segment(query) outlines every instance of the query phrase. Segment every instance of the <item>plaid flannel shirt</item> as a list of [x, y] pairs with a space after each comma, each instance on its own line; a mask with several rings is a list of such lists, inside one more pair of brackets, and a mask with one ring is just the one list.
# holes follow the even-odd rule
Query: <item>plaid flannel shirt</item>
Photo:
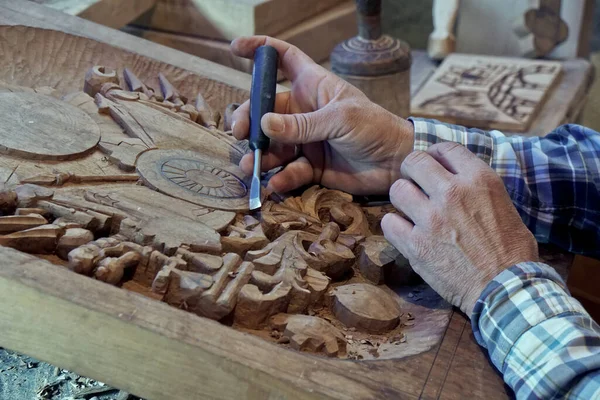
[[[479, 344], [486, 347], [493, 363], [503, 374], [505, 382], [512, 388], [519, 399], [600, 399], [600, 329], [577, 300], [571, 297], [563, 281], [552, 268], [542, 263], [528, 262], [515, 265], [499, 274], [486, 288], [479, 298], [471, 317], [474, 333]], [[539, 242], [555, 244], [572, 252], [600, 257], [600, 134], [579, 125], [563, 125], [543, 138], [535, 137], [504, 136], [499, 130], [489, 132], [441, 123], [437, 121], [412, 118], [415, 131], [415, 150], [425, 150], [435, 143], [449, 141], [461, 143], [487, 163], [500, 175], [513, 202], [525, 223]]]

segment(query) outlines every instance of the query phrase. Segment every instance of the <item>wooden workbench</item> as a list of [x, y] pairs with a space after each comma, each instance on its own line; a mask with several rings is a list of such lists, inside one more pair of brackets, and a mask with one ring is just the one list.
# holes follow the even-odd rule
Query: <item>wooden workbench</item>
[[[332, 360], [279, 349], [270, 343], [150, 299], [61, 269], [45, 261], [10, 249], [0, 248], [0, 305], [0, 345], [102, 381], [148, 399], [237, 398], [301, 398], [305, 399], [328, 398], [460, 399], [468, 397], [495, 399], [505, 399], [510, 396], [499, 375], [474, 340], [468, 320], [459, 313], [454, 312], [442, 341], [430, 351], [405, 359], [365, 362]], [[189, 72], [221, 82], [223, 92], [232, 99], [246, 98], [249, 76], [156, 44], [33, 4], [23, 7], [19, 0], [0, 0], [0, 23], [27, 25], [59, 30], [82, 36], [170, 64]]]

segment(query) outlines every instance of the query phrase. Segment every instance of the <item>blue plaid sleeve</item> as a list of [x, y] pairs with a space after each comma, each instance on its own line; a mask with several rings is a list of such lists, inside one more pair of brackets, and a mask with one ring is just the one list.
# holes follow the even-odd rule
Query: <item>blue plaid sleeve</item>
[[518, 264], [504, 271], [488, 284], [475, 307], [471, 319], [475, 337], [480, 345], [487, 348], [493, 363], [503, 374], [505, 382], [514, 390], [518, 399], [600, 399], [600, 328], [585, 311], [579, 302], [570, 296], [562, 280], [552, 268], [544, 264], [531, 262]]
[[553, 243], [568, 251], [593, 256], [600, 257], [600, 133], [578, 125], [563, 125], [544, 137], [505, 136], [499, 131], [487, 132], [423, 119], [411, 118], [415, 128], [415, 150], [423, 150], [435, 143], [446, 141], [458, 142], [464, 145], [486, 162], [500, 175], [510, 196], [522, 219], [540, 243]]
[[[471, 319], [475, 336], [479, 344], [487, 348], [493, 363], [503, 374], [505, 382], [512, 388], [519, 399], [600, 399], [600, 328], [585, 311], [579, 302], [570, 296], [563, 281], [553, 269], [541, 263], [530, 262], [516, 265], [504, 271], [489, 283], [476, 304]], [[540, 242], [550, 242], [570, 251], [596, 256], [600, 255], [600, 135], [592, 130], [576, 125], [561, 126], [545, 137], [508, 137], [497, 131], [488, 132], [427, 120], [414, 118], [415, 136], [414, 150], [425, 150], [433, 144], [445, 141], [460, 142], [492, 167], [502, 178], [513, 202], [524, 222]]]

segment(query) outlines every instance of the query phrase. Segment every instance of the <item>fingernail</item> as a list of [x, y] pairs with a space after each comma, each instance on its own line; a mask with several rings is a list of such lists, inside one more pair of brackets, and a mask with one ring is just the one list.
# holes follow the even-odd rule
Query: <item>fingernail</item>
[[275, 114], [273, 114], [268, 120], [268, 127], [271, 132], [280, 133], [284, 131], [285, 125], [283, 117], [279, 115]]
[[231, 125], [231, 131], [233, 132], [235, 129], [235, 127], [237, 123], [238, 122], [234, 120]]

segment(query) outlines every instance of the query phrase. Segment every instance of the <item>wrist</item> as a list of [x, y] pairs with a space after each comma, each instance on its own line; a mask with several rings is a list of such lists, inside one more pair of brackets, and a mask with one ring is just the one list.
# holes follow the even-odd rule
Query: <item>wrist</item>
[[412, 122], [392, 114], [394, 121], [392, 125], [394, 128], [394, 135], [397, 139], [397, 143], [394, 147], [395, 151], [393, 158], [391, 169], [390, 186], [396, 181], [402, 177], [400, 171], [401, 165], [405, 158], [414, 150], [415, 136], [414, 126]]

